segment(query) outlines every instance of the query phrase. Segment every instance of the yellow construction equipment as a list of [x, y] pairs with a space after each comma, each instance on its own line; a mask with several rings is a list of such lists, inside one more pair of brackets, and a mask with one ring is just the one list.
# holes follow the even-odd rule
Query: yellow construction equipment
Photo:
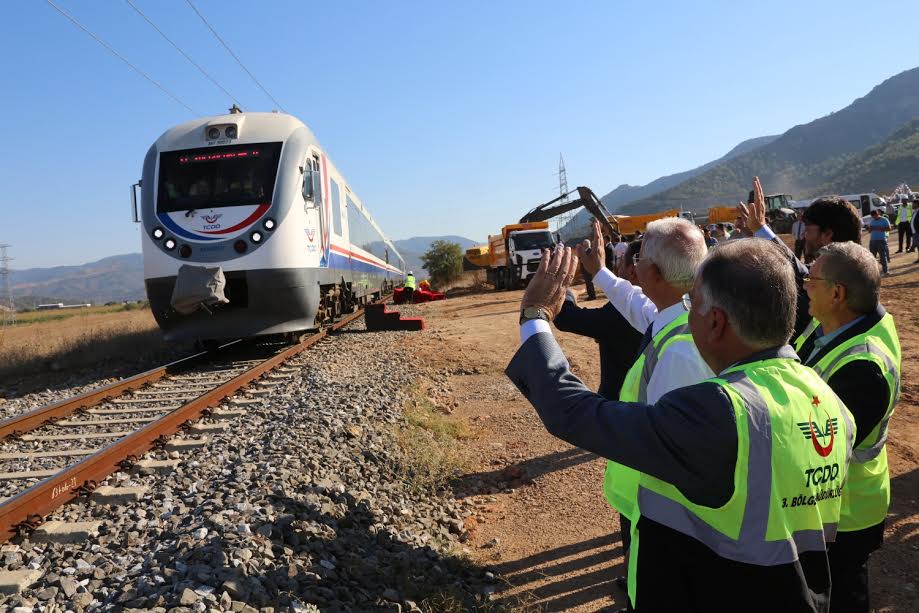
[[668, 217], [678, 217], [680, 212], [675, 209], [652, 214], [630, 216], [626, 215], [613, 215], [608, 218], [613, 226], [620, 235], [625, 236], [633, 235], [637, 232], [645, 232], [648, 223], [660, 219]]

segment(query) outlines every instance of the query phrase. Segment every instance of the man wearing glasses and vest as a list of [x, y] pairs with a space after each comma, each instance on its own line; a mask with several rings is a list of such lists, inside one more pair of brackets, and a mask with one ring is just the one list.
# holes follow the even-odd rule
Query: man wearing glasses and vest
[[843, 490], [841, 514], [836, 542], [828, 549], [833, 583], [831, 613], [869, 612], [869, 600], [867, 562], [870, 554], [880, 547], [883, 540], [885, 521], [890, 501], [890, 485], [886, 446], [888, 427], [899, 394], [901, 351], [894, 320], [879, 303], [880, 279], [877, 263], [869, 252], [856, 243], [835, 243], [822, 248], [805, 282], [812, 322], [794, 344], [804, 364], [812, 367], [829, 385], [852, 412], [856, 426], [855, 448], [847, 482]]
[[572, 372], [549, 327], [577, 270], [577, 260], [567, 248], [546, 253], [522, 300], [521, 346], [505, 372], [536, 409], [550, 434], [640, 472], [629, 566], [629, 596], [635, 611], [828, 611], [831, 586], [826, 544], [834, 540], [855, 430], [850, 413], [827, 384], [812, 370], [801, 365], [789, 343], [796, 306], [796, 279], [782, 252], [768, 240], [744, 239], [720, 245], [704, 260], [683, 303], [695, 346], [717, 377], [666, 393], [655, 404], [609, 401], [589, 390]]

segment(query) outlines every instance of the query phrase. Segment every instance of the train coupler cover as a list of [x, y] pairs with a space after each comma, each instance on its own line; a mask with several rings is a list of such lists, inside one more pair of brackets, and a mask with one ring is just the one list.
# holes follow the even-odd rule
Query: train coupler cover
[[179, 268], [170, 304], [177, 312], [184, 315], [192, 314], [200, 308], [209, 311], [209, 307], [229, 303], [225, 295], [226, 279], [221, 267], [209, 267], [184, 264]]

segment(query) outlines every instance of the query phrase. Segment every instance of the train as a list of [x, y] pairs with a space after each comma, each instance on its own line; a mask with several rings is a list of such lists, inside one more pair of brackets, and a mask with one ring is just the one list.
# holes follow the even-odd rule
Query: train
[[294, 335], [323, 325], [383, 295], [405, 280], [406, 264], [392, 241], [388, 239], [305, 123], [287, 113], [245, 112], [232, 108], [229, 114], [195, 119], [166, 130], [149, 149], [143, 161], [142, 178], [130, 188], [133, 219], [141, 228], [145, 288], [152, 312], [166, 340], [207, 342], [270, 335]]

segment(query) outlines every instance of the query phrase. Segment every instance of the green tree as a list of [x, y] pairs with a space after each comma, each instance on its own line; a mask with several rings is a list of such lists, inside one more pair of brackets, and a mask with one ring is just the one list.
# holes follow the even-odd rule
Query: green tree
[[430, 275], [432, 284], [437, 287], [442, 287], [459, 278], [462, 273], [462, 267], [463, 253], [460, 245], [456, 243], [440, 240], [433, 242], [427, 252], [421, 256], [422, 263]]

